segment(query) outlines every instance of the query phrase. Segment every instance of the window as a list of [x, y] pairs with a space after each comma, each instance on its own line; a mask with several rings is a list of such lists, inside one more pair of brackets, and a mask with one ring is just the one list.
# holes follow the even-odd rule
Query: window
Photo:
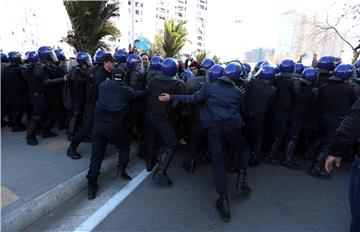
[[128, 3], [128, 5], [131, 5], [131, 1], [129, 0]]
[[128, 9], [128, 13], [131, 13], [131, 9], [129, 7]]
[[202, 43], [201, 42], [197, 42], [197, 46], [202, 47]]
[[199, 36], [197, 37], [199, 41], [202, 41], [203, 40], [201, 36]]
[[178, 13], [178, 17], [182, 17], [184, 15], [182, 13], [178, 12], [177, 15]]
[[139, 15], [140, 11], [139, 10], [135, 10], [135, 14]]

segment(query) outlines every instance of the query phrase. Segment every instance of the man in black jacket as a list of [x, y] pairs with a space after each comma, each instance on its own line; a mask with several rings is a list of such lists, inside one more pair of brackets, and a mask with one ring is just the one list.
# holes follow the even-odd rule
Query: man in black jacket
[[[328, 153], [329, 155], [326, 160], [325, 164], [325, 168], [327, 172], [331, 172], [331, 171], [335, 162], [336, 167], [339, 167], [341, 162], [342, 157], [345, 157], [348, 153], [347, 152], [351, 147], [355, 141], [360, 139], [360, 99], [358, 99], [353, 105], [349, 113], [342, 122], [331, 142]], [[360, 155], [359, 153], [353, 162], [352, 167], [350, 174], [350, 181], [349, 192], [351, 211], [352, 215], [352, 219], [350, 227], [350, 232], [355, 232], [360, 231]]]

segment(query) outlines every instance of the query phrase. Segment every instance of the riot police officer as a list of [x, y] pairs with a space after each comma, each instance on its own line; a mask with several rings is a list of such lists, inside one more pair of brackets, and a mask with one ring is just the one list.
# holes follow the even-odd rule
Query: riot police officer
[[238, 62], [232, 62], [225, 67], [224, 72], [224, 76], [220, 77], [217, 82], [212, 83], [205, 85], [197, 92], [191, 95], [171, 95], [164, 93], [158, 98], [162, 101], [167, 101], [171, 100], [176, 104], [179, 102], [193, 103], [201, 101], [205, 103], [204, 107], [201, 112], [200, 117], [204, 127], [208, 129], [208, 136], [213, 164], [213, 168], [217, 193], [219, 194], [219, 198], [216, 202], [216, 207], [225, 223], [230, 221], [230, 205], [227, 193], [226, 179], [225, 174], [224, 153], [223, 155], [224, 143], [226, 140], [234, 144], [238, 153], [238, 159], [239, 165], [237, 187], [240, 180], [241, 191], [249, 193], [251, 190], [247, 183], [247, 179], [246, 170], [248, 166], [249, 158], [249, 151], [241, 130], [244, 124], [241, 114], [244, 110], [244, 96], [238, 87], [235, 86], [234, 81], [239, 79], [242, 67]]
[[297, 99], [295, 99], [291, 107], [289, 114], [289, 123], [285, 143], [286, 148], [285, 151], [285, 158], [282, 163], [285, 166], [294, 169], [300, 169], [300, 167], [293, 159], [293, 155], [297, 142], [305, 115], [308, 110], [315, 110], [315, 103], [317, 98], [318, 90], [315, 86], [317, 80], [318, 74], [316, 70], [312, 68], [308, 68], [303, 71], [302, 76], [298, 79], [294, 80], [295, 88], [301, 88]]
[[184, 89], [183, 82], [176, 78], [177, 69], [177, 65], [175, 60], [171, 58], [166, 58], [161, 64], [161, 72], [162, 74], [150, 80], [148, 84], [148, 93], [145, 117], [147, 133], [147, 146], [146, 159], [147, 171], [151, 171], [155, 165], [156, 159], [155, 155], [156, 153], [158, 141], [160, 136], [163, 146], [161, 150], [158, 167], [154, 172], [152, 177], [154, 181], [167, 186], [171, 186], [172, 182], [166, 173], [176, 148], [176, 134], [175, 130], [176, 110], [170, 103], [160, 102], [158, 98], [159, 95], [164, 92], [169, 92], [173, 94], [178, 94], [182, 93]]
[[87, 71], [92, 65], [91, 57], [88, 53], [84, 52], [79, 52], [76, 56], [77, 66], [71, 70], [69, 77], [71, 97], [71, 107], [70, 118], [68, 128], [68, 141], [72, 141], [74, 137], [76, 128], [79, 124], [83, 114], [86, 103], [86, 90], [88, 79]]
[[56, 134], [50, 131], [52, 126], [56, 119], [57, 115], [57, 110], [53, 104], [50, 92], [50, 87], [63, 84], [67, 79], [67, 76], [61, 77], [56, 76], [56, 72], [54, 70], [54, 62], [58, 61], [55, 53], [53, 49], [47, 46], [43, 46], [38, 49], [38, 54], [39, 62], [34, 66], [33, 73], [29, 81], [29, 87], [32, 101], [33, 109], [29, 127], [27, 133], [27, 144], [32, 145], [37, 145], [38, 143], [36, 137], [36, 130], [39, 129], [40, 124], [43, 120], [45, 121], [44, 125], [42, 129], [42, 138], [44, 138], [56, 136]]
[[161, 64], [163, 61], [164, 60], [163, 57], [155, 55], [156, 56], [151, 57], [150, 62], [150, 69], [147, 74], [146, 77], [146, 83], [150, 83], [150, 80], [154, 78], [156, 76], [161, 74]]
[[298, 85], [294, 85], [293, 72], [294, 74], [295, 65], [294, 61], [289, 59], [285, 59], [279, 63], [279, 75], [274, 79], [273, 84], [277, 90], [274, 101], [273, 108], [274, 126], [273, 124], [271, 143], [270, 151], [265, 157], [264, 162], [268, 164], [277, 164], [277, 152], [280, 145], [285, 135], [288, 123], [289, 116], [289, 112], [293, 103], [294, 99], [296, 99], [300, 90]]
[[8, 56], [9, 56], [10, 65], [4, 68], [2, 75], [2, 79], [4, 86], [5, 96], [5, 100], [10, 107], [11, 115], [10, 113], [12, 132], [17, 132], [26, 130], [26, 125], [22, 124], [21, 122], [25, 107], [25, 98], [27, 94], [28, 90], [26, 79], [24, 78], [22, 69], [20, 65], [21, 63], [21, 54], [18, 52], [12, 51], [14, 52], [9, 52]]
[[[88, 199], [90, 200], [95, 199], [98, 187], [97, 180], [100, 173], [101, 164], [104, 157], [104, 152], [108, 141], [116, 147], [119, 153], [118, 172], [124, 180], [129, 180], [132, 178], [126, 173], [126, 168], [129, 161], [129, 141], [127, 133], [124, 127], [124, 116], [128, 113], [130, 101], [130, 98], [144, 96], [144, 91], [134, 89], [126, 85], [124, 81], [126, 74], [122, 69], [117, 69], [112, 75], [113, 78], [111, 80], [107, 74], [106, 77], [107, 79], [100, 84], [99, 91], [98, 100], [96, 104], [95, 111], [94, 125], [92, 133], [92, 154], [88, 173], [87, 177], [89, 186], [88, 191]], [[110, 53], [103, 56], [104, 68], [106, 71], [110, 71], [111, 58]], [[110, 62], [107, 65], [106, 62]]]
[[114, 57], [117, 64], [115, 68], [117, 71], [117, 69], [121, 69], [127, 73], [127, 66], [126, 59], [128, 55], [128, 53], [126, 49], [124, 48], [122, 49], [120, 49], [115, 52]]
[[331, 138], [335, 135], [336, 130], [339, 126], [341, 121], [347, 113], [352, 104], [352, 95], [351, 88], [348, 82], [352, 75], [353, 66], [346, 64], [340, 64], [335, 69], [332, 77], [330, 77], [326, 83], [319, 87], [319, 94], [317, 104], [318, 118], [318, 122], [321, 134], [317, 157], [309, 171], [310, 174], [316, 177], [324, 179], [331, 179], [331, 175], [324, 170], [324, 163], [327, 157], [327, 153]]
[[[98, 50], [95, 55], [95, 66], [87, 70], [89, 77], [87, 88], [87, 101], [84, 118], [78, 132], [75, 135], [67, 150], [67, 154], [70, 158], [75, 159], [80, 159], [81, 155], [76, 150], [80, 143], [86, 139], [90, 134], [93, 127], [94, 111], [96, 102], [98, 98], [98, 88], [102, 81], [111, 76], [111, 72], [113, 68], [113, 59], [103, 60], [103, 57], [107, 54], [105, 50]], [[104, 67], [106, 62], [106, 68]], [[106, 56], [109, 57], [109, 55]]]
[[269, 65], [263, 65], [259, 70], [249, 82], [248, 86], [248, 90], [245, 95], [246, 123], [246, 129], [248, 133], [249, 137], [251, 151], [250, 166], [253, 167], [257, 166], [260, 162], [260, 152], [263, 140], [264, 124], [264, 120], [269, 108], [271, 104], [274, 99], [276, 92], [276, 88], [272, 85], [272, 81], [275, 76], [275, 68]]

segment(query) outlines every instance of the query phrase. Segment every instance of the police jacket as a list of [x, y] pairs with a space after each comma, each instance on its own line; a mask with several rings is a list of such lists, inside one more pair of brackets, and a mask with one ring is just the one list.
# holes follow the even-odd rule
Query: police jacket
[[171, 95], [170, 99], [173, 100], [175, 105], [179, 102], [190, 103], [205, 102], [204, 107], [201, 108], [200, 115], [200, 119], [205, 129], [206, 128], [218, 127], [223, 128], [241, 128], [243, 125], [243, 120], [241, 114], [244, 110], [244, 95], [229, 77], [224, 76], [219, 78], [217, 82], [206, 84], [197, 92], [191, 95]]
[[318, 69], [319, 73], [320, 71], [319, 76], [317, 82], [317, 86], [319, 87], [324, 84], [328, 82], [329, 77], [331, 77], [332, 76], [330, 72], [326, 70]]
[[129, 74], [129, 85], [135, 89], [140, 90], [144, 90], [146, 86], [146, 80], [142, 74], [139, 71], [135, 70], [131, 70]]
[[27, 89], [27, 84], [26, 80], [23, 75], [22, 69], [19, 64], [10, 64], [10, 65], [4, 68], [2, 75], [2, 83], [4, 86], [5, 91], [5, 95], [8, 96], [12, 94], [24, 94]]
[[316, 109], [315, 108], [318, 94], [318, 90], [319, 89], [314, 86], [301, 82], [297, 79], [293, 81], [296, 89], [299, 89], [299, 91], [295, 98], [290, 112], [292, 115], [296, 115], [300, 117], [300, 118], [304, 118], [307, 112], [307, 111]]
[[120, 69], [124, 71], [126, 74], [128, 69], [127, 67], [127, 64], [125, 63], [118, 63], [116, 67], [114, 68], [116, 69]]
[[347, 152], [355, 142], [359, 140], [360, 136], [360, 99], [358, 99], [353, 105], [350, 110], [349, 113], [341, 123], [341, 124], [337, 130], [335, 135], [330, 145], [329, 152], [330, 155], [338, 157], [341, 156], [346, 156]]
[[76, 97], [86, 97], [87, 83], [89, 79], [87, 74], [87, 70], [84, 69], [79, 66], [77, 66], [71, 70], [69, 77], [70, 82], [70, 86], [71, 96]]
[[351, 86], [346, 83], [339, 81], [334, 81], [328, 80], [327, 83], [320, 86], [319, 90], [319, 94], [317, 102], [317, 109], [319, 114], [327, 115], [331, 115], [339, 117], [345, 116], [352, 103], [352, 99]]
[[122, 81], [114, 80], [107, 79], [100, 84], [99, 89], [99, 93], [98, 100], [96, 104], [95, 113], [95, 119], [106, 121], [121, 121], [126, 114], [127, 114], [129, 110], [129, 106], [131, 98], [144, 96], [145, 92], [144, 90], [136, 90], [130, 87], [123, 82]]
[[275, 94], [274, 105], [273, 103], [274, 108], [278, 110], [289, 111], [295, 98], [297, 98], [297, 94], [299, 93], [299, 89], [294, 84], [294, 78], [292, 78], [292, 74], [286, 73], [282, 73], [274, 79], [273, 84], [277, 91], [276, 96]]
[[31, 94], [43, 94], [50, 95], [52, 92], [50, 88], [55, 86], [64, 84], [65, 83], [63, 77], [60, 77], [56, 75], [56, 73], [55, 69], [51, 66], [38, 62], [40, 63], [36, 63], [33, 69], [33, 75], [31, 75], [31, 79], [29, 81], [29, 86]]
[[89, 71], [90, 75], [89, 86], [89, 98], [88, 100], [93, 103], [94, 103], [97, 101], [99, 93], [99, 88], [100, 84], [108, 78], [111, 79], [111, 73], [106, 70], [103, 66], [98, 66], [92, 70]]
[[161, 74], [161, 71], [157, 70], [149, 70], [146, 75], [146, 82], [147, 84], [150, 83], [151, 80], [157, 76]]
[[255, 79], [251, 79], [248, 84], [247, 89], [245, 96], [245, 103], [246, 113], [250, 115], [256, 115], [265, 116], [266, 113], [269, 106], [274, 99], [276, 93], [276, 89], [275, 87], [271, 85], [270, 81], [266, 80]]
[[176, 117], [176, 111], [169, 102], [162, 102], [158, 100], [158, 96], [163, 93], [176, 94], [182, 94], [184, 91], [184, 85], [182, 81], [178, 80], [175, 76], [171, 77], [172, 76], [159, 75], [152, 79], [149, 84], [148, 89], [148, 94], [147, 99], [146, 110], [159, 114], [172, 119]]

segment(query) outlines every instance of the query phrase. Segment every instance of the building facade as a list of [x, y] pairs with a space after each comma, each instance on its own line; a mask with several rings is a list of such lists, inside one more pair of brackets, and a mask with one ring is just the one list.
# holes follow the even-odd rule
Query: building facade
[[260, 48], [256, 49], [253, 49], [245, 53], [245, 59], [247, 63], [255, 63], [259, 61], [265, 60], [270, 61], [272, 60], [275, 53], [275, 50], [273, 49], [267, 49]]

